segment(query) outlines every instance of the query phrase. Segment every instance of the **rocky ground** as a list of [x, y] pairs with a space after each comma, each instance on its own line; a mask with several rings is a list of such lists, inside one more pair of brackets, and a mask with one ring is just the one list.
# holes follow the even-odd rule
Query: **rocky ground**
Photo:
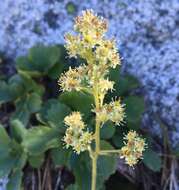
[[65, 32], [71, 30], [74, 16], [83, 10], [89, 8], [108, 19], [110, 23], [109, 28], [108, 36], [117, 38], [119, 47], [123, 60], [123, 67], [125, 71], [129, 72], [138, 77], [142, 84], [142, 88], [148, 105], [146, 114], [144, 114], [144, 118], [143, 127], [150, 131], [154, 135], [161, 136], [160, 128], [156, 123], [153, 116], [157, 113], [167, 125], [173, 147], [179, 147], [179, 1], [177, 0], [113, 0], [93, 0], [89, 1], [77, 0], [27, 0], [5, 0], [0, 3], [0, 50], [4, 52], [9, 56], [14, 58], [19, 55], [25, 54], [29, 48], [37, 43], [52, 44], [64, 43], [63, 37]]

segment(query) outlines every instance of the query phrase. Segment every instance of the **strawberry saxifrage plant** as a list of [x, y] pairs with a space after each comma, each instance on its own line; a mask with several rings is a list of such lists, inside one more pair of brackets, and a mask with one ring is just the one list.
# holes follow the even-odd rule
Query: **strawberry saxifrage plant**
[[123, 147], [118, 150], [103, 150], [100, 145], [100, 130], [107, 121], [112, 121], [117, 126], [121, 125], [124, 121], [125, 116], [124, 105], [122, 104], [120, 99], [115, 99], [108, 103], [105, 102], [105, 97], [109, 91], [113, 91], [114, 82], [109, 80], [109, 69], [114, 68], [121, 63], [119, 54], [116, 45], [115, 40], [106, 39], [104, 34], [107, 32], [108, 25], [106, 20], [94, 14], [92, 10], [85, 10], [80, 17], [79, 15], [75, 20], [74, 29], [77, 34], [66, 34], [65, 38], [66, 42], [66, 48], [70, 57], [79, 57], [84, 60], [84, 64], [75, 68], [71, 68], [59, 78], [59, 84], [62, 91], [80, 91], [91, 94], [94, 99], [94, 103], [92, 111], [95, 116], [95, 127], [92, 133], [88, 128], [88, 127], [83, 120], [83, 116], [80, 112], [76, 111], [65, 117], [64, 122], [67, 127], [65, 135], [63, 139], [67, 148], [71, 148], [78, 154], [87, 150], [92, 161], [92, 180], [91, 189], [96, 190], [97, 168], [97, 163], [99, 156], [109, 156], [113, 154], [116, 154], [125, 159], [125, 162], [131, 167], [135, 165], [139, 160], [141, 158], [146, 145], [145, 140], [138, 135], [135, 131], [130, 131], [125, 135], [124, 140], [125, 142]]

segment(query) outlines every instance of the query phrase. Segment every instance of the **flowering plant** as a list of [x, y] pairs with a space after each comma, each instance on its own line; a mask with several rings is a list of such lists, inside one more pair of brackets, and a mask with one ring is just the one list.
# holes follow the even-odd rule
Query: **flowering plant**
[[118, 154], [122, 159], [123, 157], [128, 165], [133, 166], [139, 161], [145, 148], [145, 140], [138, 135], [135, 131], [130, 131], [124, 138], [125, 142], [123, 147], [118, 150], [102, 150], [100, 144], [100, 130], [107, 121], [111, 121], [117, 125], [122, 125], [125, 117], [124, 108], [125, 106], [122, 104], [120, 99], [115, 99], [108, 103], [105, 102], [105, 97], [109, 91], [113, 91], [114, 82], [108, 79], [110, 68], [116, 68], [116, 66], [121, 64], [119, 54], [116, 47], [116, 43], [114, 39], [110, 40], [106, 39], [104, 34], [107, 31], [108, 25], [106, 20], [94, 14], [92, 10], [85, 10], [80, 17], [79, 15], [75, 20], [74, 30], [78, 33], [76, 35], [68, 34], [65, 35], [66, 43], [66, 48], [70, 57], [79, 57], [83, 59], [85, 63], [81, 66], [76, 68], [71, 68], [59, 78], [59, 84], [62, 91], [81, 91], [86, 92], [92, 95], [94, 99], [94, 103], [92, 111], [95, 115], [95, 128], [92, 133], [88, 130], [88, 126], [84, 123], [82, 114], [76, 111], [65, 117], [64, 122], [67, 127], [65, 135], [63, 139], [68, 149], [70, 147], [78, 154], [84, 151], [88, 151], [92, 162], [92, 182], [91, 189], [96, 190], [97, 162], [99, 156], [104, 155]]

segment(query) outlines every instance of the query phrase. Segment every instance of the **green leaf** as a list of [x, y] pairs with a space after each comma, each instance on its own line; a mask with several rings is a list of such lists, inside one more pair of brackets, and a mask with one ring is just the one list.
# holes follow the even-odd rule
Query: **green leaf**
[[58, 131], [53, 128], [51, 128], [43, 126], [40, 126], [36, 127], [29, 129], [24, 138], [23, 146], [26, 147], [26, 148], [31, 155], [38, 155], [43, 153], [47, 150], [51, 148], [58, 147], [59, 143], [60, 137], [59, 131]]
[[0, 162], [0, 177], [8, 175], [12, 169], [13, 168], [23, 168], [26, 162], [26, 154], [23, 149], [23, 147], [14, 140], [11, 140], [8, 136], [5, 130], [1, 125], [0, 127], [0, 155], [1, 153]]
[[47, 71], [53, 66], [54, 66], [57, 61], [58, 61], [59, 57], [59, 51], [58, 47], [54, 46], [49, 47], [41, 45], [39, 45], [30, 49], [28, 57], [34, 69], [42, 72]]
[[[103, 186], [104, 182], [108, 179], [110, 175], [114, 173], [117, 167], [117, 160], [116, 156], [111, 155], [109, 156], [100, 156], [97, 163], [97, 189], [101, 189]], [[109, 143], [105, 141], [101, 141], [101, 149], [104, 150], [110, 150], [114, 149]]]
[[22, 179], [23, 174], [21, 170], [17, 170], [11, 174], [9, 181], [7, 185], [7, 190], [20, 190], [21, 189], [21, 185]]
[[84, 153], [79, 155], [73, 154], [71, 156], [71, 169], [75, 177], [75, 185], [73, 185], [73, 187], [74, 189], [89, 190], [91, 189], [91, 161], [88, 155], [88, 153]]
[[1, 90], [0, 91], [0, 104], [3, 103], [10, 102], [8, 101], [13, 101], [23, 94], [24, 92], [24, 87], [21, 79], [18, 75], [14, 75], [14, 76], [10, 78], [8, 82], [2, 81], [0, 81]]
[[0, 177], [4, 177], [8, 175], [9, 175], [9, 174], [14, 166], [15, 162], [15, 160], [11, 157], [9, 155], [5, 157], [3, 154], [3, 158], [0, 158]]
[[123, 135], [118, 133], [117, 133], [113, 136], [112, 141], [117, 148], [122, 148], [124, 146], [123, 139]]
[[15, 161], [13, 169], [15, 168], [16, 169], [23, 169], [27, 161], [27, 154], [22, 148], [22, 152], [20, 153], [18, 154], [20, 155], [17, 155], [14, 157]]
[[111, 136], [113, 136], [115, 132], [115, 128], [114, 124], [110, 121], [107, 121], [102, 127], [100, 130], [100, 135], [101, 139], [109, 139], [113, 137]]
[[0, 126], [0, 156], [1, 154], [0, 159], [0, 177], [2, 177], [8, 175], [12, 168], [14, 164], [14, 162], [13, 162], [11, 157], [10, 156], [11, 147], [10, 146], [11, 141], [9, 137], [6, 132], [5, 128], [1, 125]]
[[20, 98], [25, 96], [23, 95], [27, 95], [30, 91], [30, 93], [34, 92], [40, 95], [40, 96], [42, 95], [44, 91], [44, 87], [41, 85], [37, 85], [37, 83], [36, 82], [32, 80], [33, 79], [26, 74], [22, 73], [19, 75], [17, 74], [11, 77], [8, 81], [9, 82], [1, 81], [0, 82], [1, 87], [0, 96], [0, 103], [6, 103], [4, 102], [14, 101]]
[[50, 108], [52, 105], [56, 105], [57, 104], [57, 100], [55, 99], [50, 99], [46, 102], [45, 102], [39, 113], [36, 114], [36, 117], [38, 120], [39, 121], [43, 124], [47, 124], [48, 122], [47, 113]]
[[128, 97], [124, 99], [125, 108], [126, 116], [127, 126], [129, 122], [129, 127], [133, 125], [139, 125], [141, 117], [145, 107], [143, 98], [136, 96], [128, 96]]
[[[71, 156], [71, 167], [72, 171], [75, 176], [75, 184], [68, 188], [71, 189], [75, 189], [90, 190], [91, 188], [91, 160], [87, 152], [84, 153], [79, 155], [73, 154]], [[97, 167], [98, 165], [97, 172], [97, 190], [101, 190], [102, 186], [103, 187], [105, 180], [107, 180], [111, 174], [115, 172], [117, 163], [117, 161], [116, 157], [110, 156], [101, 156], [98, 158]], [[101, 141], [101, 149], [104, 150], [109, 150], [114, 148], [106, 141]]]
[[43, 163], [45, 158], [45, 154], [43, 153], [41, 154], [33, 156], [35, 155], [30, 156], [32, 155], [30, 155], [28, 159], [29, 163], [31, 166], [31, 167], [36, 168], [40, 168], [41, 167]]
[[48, 71], [48, 76], [53, 79], [57, 79], [59, 76], [60, 78], [60, 76], [63, 71], [65, 66], [64, 67], [64, 63], [58, 62]]
[[124, 77], [128, 82], [128, 88], [131, 89], [136, 88], [140, 86], [140, 84], [137, 78], [131, 75], [125, 75]]
[[64, 125], [64, 118], [68, 115], [69, 115], [71, 111], [69, 107], [63, 104], [58, 100], [54, 99], [49, 99], [42, 108], [40, 112], [37, 116], [37, 118], [41, 123], [45, 123], [51, 125], [51, 126], [59, 128], [59, 130], [62, 132], [60, 133], [64, 133], [64, 132], [66, 128]]
[[29, 62], [28, 57], [24, 56], [20, 57], [19, 56], [16, 60], [16, 67], [19, 73], [28, 75], [33, 77], [37, 77], [41, 76], [41, 73], [38, 71], [34, 69], [33, 68], [32, 66]]
[[71, 108], [72, 110], [76, 111], [80, 111], [83, 115], [86, 120], [90, 115], [92, 107], [93, 103], [94, 105], [94, 100], [92, 96], [86, 93], [74, 91], [71, 92], [65, 92], [61, 94], [59, 98], [61, 102], [65, 104]]
[[30, 116], [30, 113], [27, 106], [26, 102], [26, 98], [25, 97], [23, 98], [18, 100], [15, 105], [16, 106], [16, 110], [15, 111], [12, 115], [12, 118], [10, 119], [14, 120], [17, 119], [21, 121], [24, 125], [25, 126], [27, 126]]
[[43, 95], [45, 90], [43, 85], [37, 84], [28, 74], [24, 73], [20, 73], [19, 76], [20, 77], [24, 87], [26, 93], [31, 93], [29, 94], [34, 93], [35, 93], [41, 96]]
[[28, 74], [32, 76], [38, 76], [44, 74], [45, 74], [56, 64], [59, 59], [60, 54], [59, 52], [59, 48], [55, 46], [47, 47], [48, 46], [38, 45], [31, 48], [27, 57], [22, 57], [17, 59], [16, 61], [17, 69], [19, 72], [23, 72]]
[[15, 103], [16, 109], [12, 116], [12, 121], [13, 119], [17, 119], [19, 120], [26, 126], [29, 120], [31, 114], [37, 112], [39, 110], [40, 110], [42, 102], [41, 98], [38, 94], [34, 93], [30, 93], [32, 94], [26, 94], [28, 95], [21, 98]]
[[11, 132], [13, 139], [14, 137], [17, 142], [21, 143], [24, 137], [27, 132], [27, 128], [26, 130], [25, 127], [21, 122], [22, 121], [17, 120], [13, 120], [12, 122], [11, 120]]
[[42, 102], [41, 97], [41, 96], [35, 93], [33, 93], [28, 96], [26, 102], [27, 100], [27, 106], [30, 113], [34, 113], [40, 110]]
[[71, 157], [71, 152], [69, 150], [65, 149], [65, 147], [60, 146], [57, 148], [55, 148], [51, 150], [51, 154], [53, 162], [55, 165], [56, 166], [68, 166], [70, 155]]
[[4, 127], [0, 124], [0, 147], [2, 145], [8, 147], [10, 142], [10, 139]]
[[120, 66], [118, 66], [114, 69], [110, 69], [109, 75], [109, 79], [115, 82], [114, 89], [116, 90], [114, 91], [111, 93], [110, 93], [113, 97], [116, 96], [124, 96], [128, 93], [133, 89], [139, 87], [139, 81], [134, 77], [130, 75], [126, 75], [126, 73], [124, 76], [120, 75]]
[[124, 147], [124, 140], [123, 139], [125, 134], [127, 134], [129, 130], [126, 125], [122, 126], [119, 126], [121, 127], [117, 126], [116, 129], [114, 136], [112, 138], [112, 142], [115, 147], [119, 149], [120, 147], [121, 149], [123, 145]]
[[144, 153], [143, 160], [143, 162], [147, 167], [155, 172], [159, 172], [162, 166], [162, 161], [160, 156], [155, 152], [151, 149], [147, 149]]
[[60, 45], [58, 46], [60, 55], [58, 62], [48, 71], [48, 76], [53, 79], [57, 79], [63, 71], [64, 70], [67, 63], [66, 64], [67, 60], [67, 58], [66, 60], [67, 55], [65, 47], [62, 45]]
[[47, 111], [47, 113], [46, 117], [48, 121], [57, 127], [62, 127], [63, 129], [64, 122], [64, 118], [68, 115], [69, 115], [71, 111], [69, 107], [63, 104], [58, 101], [56, 101], [56, 104], [52, 104]]
[[0, 81], [1, 90], [0, 91], [0, 104], [11, 101], [13, 98], [11, 91], [8, 84], [4, 81]]
[[57, 46], [53, 46], [49, 47], [41, 45], [39, 45], [32, 47], [29, 51], [29, 53], [27, 57], [21, 57], [16, 60], [16, 64], [18, 72], [23, 73], [25, 73], [31, 76], [35, 76], [37, 77], [44, 74], [47, 74], [50, 69], [56, 64], [59, 59], [60, 55], [59, 49]]

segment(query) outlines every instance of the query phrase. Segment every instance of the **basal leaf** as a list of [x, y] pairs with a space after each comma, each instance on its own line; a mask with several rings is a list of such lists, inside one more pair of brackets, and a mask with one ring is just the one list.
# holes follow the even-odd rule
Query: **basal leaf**
[[66, 149], [62, 145], [57, 148], [55, 148], [51, 150], [51, 154], [53, 162], [55, 165], [56, 166], [68, 166], [70, 155], [71, 157], [71, 151], [70, 151]]
[[30, 154], [28, 158], [29, 164], [32, 166], [30, 167], [36, 168], [40, 168], [41, 167], [43, 163], [45, 158], [45, 154], [43, 152], [42, 154], [34, 155], [31, 156]]
[[[98, 165], [97, 174], [97, 189], [101, 189], [104, 183], [109, 177], [110, 175], [114, 173], [117, 167], [117, 160], [116, 156], [111, 155], [109, 156], [100, 156], [98, 160], [97, 167]], [[110, 150], [114, 149], [109, 143], [105, 141], [101, 141], [101, 149], [104, 150]]]
[[100, 130], [100, 133], [101, 139], [109, 139], [113, 136], [115, 132], [115, 128], [114, 124], [110, 121], [109, 121], [105, 123]]
[[23, 174], [21, 170], [17, 170], [13, 172], [10, 177], [9, 181], [7, 185], [7, 190], [20, 190], [21, 189], [21, 185], [22, 179]]
[[37, 46], [32, 47], [29, 52], [28, 59], [30, 66], [31, 69], [34, 70], [38, 71], [42, 73], [47, 73], [50, 68], [52, 68], [59, 59], [60, 54], [59, 51], [58, 47], [54, 46], [49, 47], [41, 45], [37, 45]]
[[22, 125], [21, 121], [17, 120], [13, 120], [12, 122], [11, 120], [11, 134], [14, 139], [18, 142], [21, 143], [23, 139], [27, 132], [27, 130], [23, 124]]
[[65, 68], [67, 63], [67, 59], [66, 56], [67, 58], [67, 53], [65, 47], [63, 45], [59, 45], [61, 46], [58, 46], [60, 55], [59, 58], [58, 62], [48, 71], [48, 76], [52, 78], [53, 79], [57, 79], [63, 71]]
[[127, 123], [128, 122], [135, 123], [139, 121], [139, 119], [141, 119], [142, 114], [144, 111], [144, 109], [145, 107], [143, 98], [136, 96], [129, 96], [124, 99], [125, 108], [126, 116]]
[[144, 153], [143, 158], [143, 163], [149, 168], [155, 172], [159, 172], [162, 166], [162, 161], [160, 156], [155, 152], [151, 149], [147, 149]]
[[44, 126], [37, 126], [39, 127], [34, 127], [28, 130], [28, 131], [25, 136], [23, 143], [23, 146], [26, 147], [26, 148], [31, 155], [38, 155], [43, 153], [47, 150], [51, 148], [58, 147], [60, 139], [60, 135], [58, 131], [53, 128], [48, 127]]
[[59, 98], [61, 102], [65, 104], [71, 108], [72, 110], [76, 111], [80, 111], [83, 115], [86, 119], [87, 118], [89, 117], [91, 112], [92, 106], [94, 103], [93, 97], [90, 95], [86, 93], [74, 91], [70, 92], [65, 92], [61, 94]]
[[41, 110], [40, 112], [37, 116], [38, 120], [40, 120], [41, 123], [45, 123], [51, 125], [51, 126], [59, 128], [59, 130], [63, 133], [66, 128], [64, 126], [64, 117], [70, 114], [71, 110], [69, 107], [64, 104], [62, 104], [59, 100], [55, 99], [49, 99], [44, 105]]

